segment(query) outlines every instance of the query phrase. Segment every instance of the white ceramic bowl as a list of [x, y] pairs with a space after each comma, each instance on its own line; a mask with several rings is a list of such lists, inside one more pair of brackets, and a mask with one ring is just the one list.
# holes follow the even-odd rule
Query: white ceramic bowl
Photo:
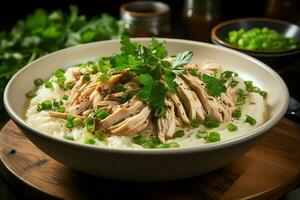
[[[5, 107], [8, 113], [18, 126], [32, 142], [48, 155], [71, 168], [91, 174], [102, 177], [125, 180], [144, 181], [160, 181], [180, 179], [199, 175], [219, 168], [227, 164], [247, 151], [268, 131], [277, 124], [286, 111], [288, 102], [288, 91], [286, 85], [276, 72], [261, 62], [253, 58], [239, 52], [209, 44], [191, 41], [174, 39], [161, 39], [166, 41], [166, 46], [170, 55], [187, 50], [190, 50], [194, 52], [193, 62], [206, 59], [210, 59], [221, 65], [225, 68], [238, 72], [241, 77], [248, 80], [253, 80], [256, 85], [264, 89], [268, 92], [268, 101], [270, 108], [270, 119], [263, 125], [253, 130], [247, 134], [232, 140], [209, 144], [202, 146], [173, 149], [135, 150], [113, 149], [97, 147], [91, 145], [77, 144], [73, 142], [53, 137], [42, 133], [27, 125], [24, 120], [24, 113], [25, 93], [33, 87], [32, 83], [34, 79], [40, 77], [44, 79], [49, 78], [52, 73], [57, 67], [68, 66], [94, 59], [99, 56], [108, 56], [119, 52], [120, 44], [118, 40], [96, 42], [62, 50], [48, 55], [39, 59], [28, 65], [18, 72], [10, 81], [5, 89], [4, 98]], [[149, 42], [150, 38], [142, 38], [134, 40], [145, 44]]]

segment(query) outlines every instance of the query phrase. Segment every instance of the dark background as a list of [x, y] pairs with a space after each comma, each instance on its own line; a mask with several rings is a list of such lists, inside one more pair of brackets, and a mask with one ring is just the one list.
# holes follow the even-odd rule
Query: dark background
[[[31, 13], [37, 8], [43, 8], [47, 10], [62, 9], [68, 11], [69, 4], [74, 4], [79, 6], [80, 12], [88, 16], [100, 15], [103, 11], [116, 17], [119, 17], [119, 6], [123, 3], [129, 1], [123, 0], [56, 0], [23, 0], [19, 1], [11, 0], [7, 0], [4, 5], [1, 2], [0, 11], [0, 25], [1, 29], [10, 27], [14, 22], [21, 18], [25, 17], [30, 13]], [[248, 0], [242, 1], [224, 0], [220, 0], [221, 6], [221, 12], [222, 20], [239, 17], [247, 17], [264, 16], [266, 0]], [[171, 8], [172, 12], [172, 24], [175, 24], [179, 22], [184, 2], [184, 0], [160, 0], [169, 4]]]

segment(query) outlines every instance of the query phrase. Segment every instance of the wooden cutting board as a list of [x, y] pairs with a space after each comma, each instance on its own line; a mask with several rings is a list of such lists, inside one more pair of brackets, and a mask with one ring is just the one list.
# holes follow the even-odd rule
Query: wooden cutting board
[[271, 131], [251, 150], [246, 154], [229, 165], [208, 174], [193, 178], [178, 181], [155, 183], [148, 183], [126, 182], [103, 179], [95, 177], [71, 170], [49, 157], [41, 151], [28, 140], [12, 121], [8, 122], [2, 130], [0, 134], [0, 158], [2, 162], [0, 169], [5, 178], [27, 196], [41, 199], [47, 198], [80, 199], [124, 199], [128, 198], [133, 199], [163, 199], [178, 200], [182, 199], [186, 200], [199, 199], [221, 199], [225, 200], [240, 199], [277, 199], [285, 193], [300, 183], [300, 127], [287, 119], [282, 119], [280, 123]]

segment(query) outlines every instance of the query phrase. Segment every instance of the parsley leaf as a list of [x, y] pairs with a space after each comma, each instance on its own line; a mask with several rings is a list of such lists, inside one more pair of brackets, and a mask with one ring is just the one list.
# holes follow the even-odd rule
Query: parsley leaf
[[156, 110], [156, 108], [161, 107], [159, 106], [166, 107], [165, 103], [166, 93], [167, 91], [162, 83], [158, 81], [155, 81], [150, 74], [141, 74], [138, 79], [140, 83], [144, 86], [142, 90], [140, 90], [138, 94], [142, 101], [147, 102], [153, 110]]
[[173, 69], [178, 69], [176, 68], [181, 67], [189, 63], [193, 55], [193, 52], [189, 51], [185, 51], [185, 52], [177, 54], [175, 59], [172, 64], [173, 64], [173, 68], [172, 66]]
[[165, 58], [166, 56], [167, 58], [167, 51], [164, 46], [164, 43], [160, 42], [156, 39], [153, 37], [149, 45], [149, 48], [152, 53], [153, 54], [157, 57], [161, 59]]
[[110, 63], [112, 67], [113, 68], [118, 71], [120, 71], [130, 67], [130, 68], [134, 68], [143, 64], [140, 60], [138, 60], [134, 57], [130, 55], [126, 55], [122, 54], [120, 55], [116, 55], [111, 58]]
[[124, 35], [121, 38], [121, 45], [122, 43], [121, 50], [122, 54], [129, 55], [136, 55], [137, 53], [138, 48], [138, 44], [134, 43], [130, 41], [128, 36]]
[[173, 80], [176, 78], [176, 74], [175, 74], [172, 72], [168, 72], [164, 74], [164, 78], [168, 87], [168, 90], [171, 92], [176, 92], [177, 87], [177, 83]]
[[206, 88], [209, 95], [214, 96], [220, 96], [221, 93], [226, 91], [227, 90], [223, 82], [212, 76], [210, 76], [206, 74], [203, 75], [203, 80], [206, 85]]

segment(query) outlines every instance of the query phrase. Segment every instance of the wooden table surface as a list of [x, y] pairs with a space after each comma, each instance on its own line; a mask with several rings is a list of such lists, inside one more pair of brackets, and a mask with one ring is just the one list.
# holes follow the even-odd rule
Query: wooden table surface
[[242, 157], [238, 159], [229, 165], [208, 174], [193, 178], [177, 181], [158, 183], [137, 183], [108, 180], [95, 177], [71, 170], [44, 154], [27, 139], [12, 121], [8, 122], [2, 130], [0, 134], [0, 143], [1, 173], [5, 175], [5, 178], [15, 186], [19, 191], [32, 198], [51, 198], [49, 196], [67, 199], [94, 199], [99, 197], [113, 199], [118, 199], [128, 197], [132, 199], [182, 199], [186, 200], [199, 199], [239, 199], [243, 198], [252, 199], [277, 199], [300, 183], [300, 126], [286, 119], [282, 119], [280, 123], [261, 140], [258, 144]]

